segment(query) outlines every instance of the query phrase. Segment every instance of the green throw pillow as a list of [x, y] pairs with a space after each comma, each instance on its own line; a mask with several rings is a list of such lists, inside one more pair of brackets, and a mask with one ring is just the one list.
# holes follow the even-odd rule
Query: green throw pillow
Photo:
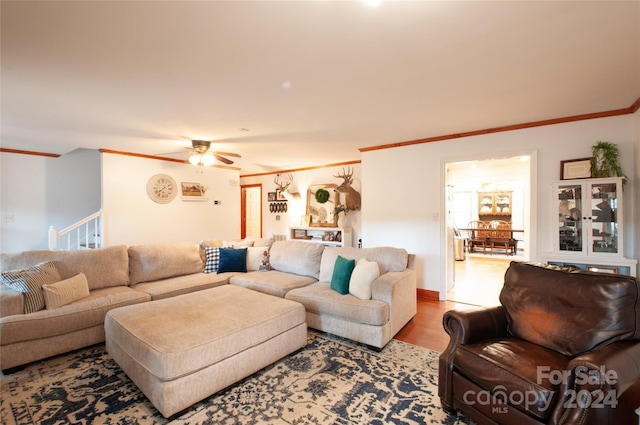
[[338, 256], [335, 263], [331, 281], [331, 288], [339, 293], [344, 295], [349, 293], [349, 286], [350, 278], [355, 266], [355, 260], [348, 260], [340, 256]]

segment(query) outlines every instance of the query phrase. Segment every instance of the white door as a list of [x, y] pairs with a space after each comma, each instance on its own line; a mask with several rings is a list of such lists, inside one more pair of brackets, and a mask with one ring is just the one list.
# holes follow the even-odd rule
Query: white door
[[253, 237], [258, 238], [262, 237], [261, 232], [261, 187], [248, 187], [245, 189], [246, 197], [246, 237]]

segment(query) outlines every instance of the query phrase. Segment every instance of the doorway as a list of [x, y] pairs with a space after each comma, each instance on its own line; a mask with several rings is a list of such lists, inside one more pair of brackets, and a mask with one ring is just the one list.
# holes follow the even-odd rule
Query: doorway
[[241, 239], [248, 237], [261, 238], [262, 236], [262, 205], [261, 201], [262, 197], [262, 184], [256, 184], [254, 185], [249, 185], [241, 186]]
[[[523, 261], [529, 259], [533, 243], [531, 235], [531, 214], [533, 202], [531, 194], [535, 170], [534, 166], [535, 156], [529, 153], [494, 159], [469, 160], [445, 163], [447, 191], [446, 211], [447, 240], [447, 244], [452, 248], [447, 250], [446, 285], [446, 300], [482, 306], [493, 306], [499, 304], [499, 293], [502, 287], [504, 274], [512, 260]], [[515, 253], [505, 250], [474, 249], [468, 241], [473, 234], [469, 229], [471, 222], [484, 220], [488, 223], [509, 223], [512, 237], [517, 241]], [[498, 199], [499, 206], [488, 211], [485, 200], [493, 198]], [[457, 246], [464, 240], [464, 247], [462, 256]]]

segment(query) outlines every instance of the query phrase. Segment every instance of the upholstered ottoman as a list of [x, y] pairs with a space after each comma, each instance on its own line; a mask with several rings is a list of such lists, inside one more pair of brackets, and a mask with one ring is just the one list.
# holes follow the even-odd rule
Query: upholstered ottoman
[[226, 285], [181, 296], [110, 310], [105, 318], [106, 349], [122, 369], [164, 416], [168, 417], [269, 365], [283, 357], [305, 346], [307, 341], [307, 331], [304, 308], [301, 304], [231, 285]]

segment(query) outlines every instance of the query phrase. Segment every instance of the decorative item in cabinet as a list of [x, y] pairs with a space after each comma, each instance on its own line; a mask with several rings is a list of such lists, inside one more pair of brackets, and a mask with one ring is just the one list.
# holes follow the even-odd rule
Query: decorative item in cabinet
[[478, 195], [479, 203], [478, 212], [479, 216], [488, 215], [498, 215], [511, 216], [511, 192], [480, 192]]

